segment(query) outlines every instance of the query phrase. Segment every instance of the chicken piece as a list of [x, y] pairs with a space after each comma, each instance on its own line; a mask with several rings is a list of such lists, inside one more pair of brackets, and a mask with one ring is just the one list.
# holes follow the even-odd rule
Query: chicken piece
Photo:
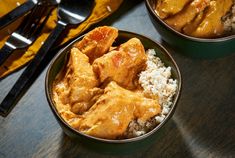
[[[54, 97], [56, 102], [56, 99], [58, 103], [56, 104], [59, 108], [59, 106], [63, 108], [67, 105], [67, 110], [71, 110], [73, 112], [77, 114], [80, 114], [89, 109], [91, 105], [95, 102], [95, 100], [94, 96], [98, 95], [102, 93], [102, 90], [98, 88], [95, 88], [99, 83], [92, 69], [92, 66], [90, 65], [88, 57], [76, 48], [72, 48], [69, 61], [67, 65], [65, 74], [60, 76], [60, 78], [56, 80], [53, 90], [54, 90]], [[59, 104], [58, 100], [61, 100]], [[91, 100], [94, 99], [94, 101]]]
[[89, 57], [89, 60], [91, 64], [96, 58], [97, 58], [108, 52], [109, 49], [116, 38], [117, 38], [118, 34], [118, 30], [115, 28], [106, 26], [102, 26], [102, 27], [95, 28], [95, 29], [86, 34], [82, 40], [76, 43], [75, 44], [74, 46], [80, 50]]
[[181, 32], [183, 27], [187, 24], [191, 22], [197, 15], [204, 11], [205, 8], [209, 6], [210, 2], [210, 0], [194, 0], [194, 1], [189, 4], [190, 5], [185, 6], [185, 7], [182, 11], [175, 15], [166, 19], [165, 22], [176, 30]]
[[146, 65], [147, 57], [143, 46], [139, 39], [135, 38], [133, 38], [128, 41], [120, 46], [117, 50], [112, 51], [95, 60], [92, 65], [94, 71], [97, 75], [101, 82], [115, 81], [120, 85], [128, 89], [133, 89], [136, 87], [137, 83], [135, 83], [135, 81], [137, 74], [141, 71], [145, 69]]
[[203, 20], [205, 16], [205, 11], [201, 12], [200, 12], [194, 20], [187, 24], [183, 27], [183, 33], [186, 33], [184, 34], [189, 35], [197, 29], [197, 28]]
[[197, 37], [209, 38], [210, 37], [216, 37], [221, 36], [224, 32], [224, 27], [222, 23], [221, 19], [230, 9], [233, 3], [233, 0], [218, 0], [214, 1], [211, 1], [207, 13], [205, 17], [198, 27], [191, 35]]
[[192, 1], [193, 0], [157, 0], [157, 2], [155, 10], [158, 16], [162, 19], [164, 19], [181, 11], [184, 7], [186, 5]]
[[112, 81], [107, 86], [104, 91], [104, 95], [100, 96], [96, 103], [85, 113], [81, 117], [75, 126], [78, 127], [78, 130], [86, 134], [101, 138], [114, 139], [123, 135], [127, 128], [130, 122], [135, 119], [139, 121], [144, 122], [161, 112], [161, 108], [159, 104], [158, 105], [158, 100], [149, 99], [144, 97], [142, 93], [138, 93], [127, 90], [119, 86], [116, 82]]

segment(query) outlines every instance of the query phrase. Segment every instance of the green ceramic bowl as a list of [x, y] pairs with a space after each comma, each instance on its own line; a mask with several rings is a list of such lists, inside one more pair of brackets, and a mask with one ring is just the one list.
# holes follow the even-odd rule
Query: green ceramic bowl
[[175, 30], [168, 25], [162, 20], [159, 17], [154, 10], [156, 5], [155, 5], [157, 0], [145, 0], [145, 3], [149, 13], [151, 19], [155, 27], [163, 39], [165, 41], [175, 48], [176, 51], [185, 55], [196, 58], [216, 58], [225, 56], [235, 52], [235, 35], [224, 37], [211, 39], [197, 38], [185, 35]]
[[178, 88], [174, 98], [172, 107], [169, 113], [163, 122], [161, 123], [151, 131], [141, 136], [135, 138], [119, 140], [111, 140], [98, 138], [84, 134], [74, 129], [66, 123], [58, 113], [55, 107], [55, 104], [52, 97], [52, 84], [56, 76], [62, 68], [67, 62], [67, 55], [75, 42], [82, 40], [83, 36], [79, 37], [69, 44], [58, 53], [51, 62], [46, 75], [45, 83], [45, 87], [47, 99], [50, 107], [56, 119], [59, 123], [65, 133], [69, 136], [77, 139], [85, 145], [100, 152], [114, 152], [119, 153], [134, 151], [146, 147], [159, 137], [161, 137], [161, 130], [163, 126], [172, 116], [175, 110], [178, 99], [180, 94], [181, 88], [181, 75], [178, 67], [176, 63], [168, 52], [161, 45], [150, 39], [144, 36], [134, 33], [123, 31], [119, 31], [119, 35], [114, 44], [119, 45], [124, 42], [131, 38], [136, 37], [140, 39], [146, 49], [153, 48], [156, 52], [156, 56], [160, 57], [160, 59], [164, 62], [166, 66], [171, 66], [172, 70], [172, 77], [178, 80]]

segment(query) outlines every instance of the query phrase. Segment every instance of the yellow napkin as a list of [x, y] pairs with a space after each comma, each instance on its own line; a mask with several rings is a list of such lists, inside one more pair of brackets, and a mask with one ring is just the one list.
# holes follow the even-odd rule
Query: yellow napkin
[[[45, 27], [44, 27], [42, 35], [34, 42], [34, 44], [29, 47], [26, 52], [24, 51], [15, 51], [9, 58], [1, 67], [0, 65], [0, 78], [1, 78], [7, 75], [21, 67], [31, 60], [39, 49], [42, 44], [51, 32], [52, 30], [55, 26], [57, 17], [56, 14], [56, 9], [55, 9], [49, 19]], [[100, 21], [108, 16], [118, 9], [121, 4], [123, 0], [95, 0], [96, 3], [91, 15], [89, 18], [76, 28], [72, 29], [70, 29], [67, 35], [63, 40], [61, 44], [77, 36], [87, 29], [91, 25]], [[0, 13], [0, 17], [7, 13], [19, 5], [25, 2], [27, 0], [0, 0], [0, 7], [1, 5]], [[21, 18], [5, 28], [1, 30], [0, 31], [0, 48], [3, 46], [8, 37], [19, 24], [21, 22], [22, 18]]]

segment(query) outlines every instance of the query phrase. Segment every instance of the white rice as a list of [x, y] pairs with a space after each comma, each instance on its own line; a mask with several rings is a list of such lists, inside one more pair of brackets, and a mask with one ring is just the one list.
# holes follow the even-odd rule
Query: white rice
[[222, 17], [222, 21], [224, 26], [225, 33], [229, 34], [234, 33], [235, 33], [235, 0], [233, 0], [233, 5], [230, 10], [231, 11], [227, 12], [227, 14]]
[[160, 123], [169, 112], [170, 111], [170, 107], [172, 104], [172, 98], [174, 95], [176, 91], [177, 87], [177, 81], [172, 79], [171, 76], [171, 67], [165, 67], [160, 58], [156, 57], [154, 49], [149, 49], [147, 52], [148, 59], [147, 62], [147, 66], [146, 70], [141, 72], [140, 74], [139, 81], [140, 84], [143, 88], [145, 93], [153, 95], [157, 95], [159, 98], [159, 103], [162, 107], [162, 111], [161, 116], [156, 116], [156, 120]]
[[146, 51], [148, 59], [147, 62], [147, 66], [146, 70], [141, 72], [139, 75], [139, 82], [142, 87], [143, 87], [144, 91], [145, 94], [153, 96], [158, 96], [159, 100], [159, 103], [162, 108], [162, 110], [161, 114], [156, 116], [150, 120], [146, 122], [139, 122], [138, 120], [130, 122], [127, 132], [124, 134], [128, 137], [134, 137], [142, 135], [149, 131], [159, 124], [159, 123], [163, 121], [166, 116], [169, 112], [172, 104], [173, 97], [176, 92], [177, 88], [177, 80], [172, 79], [171, 76], [171, 67], [166, 67], [159, 58], [154, 55], [156, 54], [153, 48]]

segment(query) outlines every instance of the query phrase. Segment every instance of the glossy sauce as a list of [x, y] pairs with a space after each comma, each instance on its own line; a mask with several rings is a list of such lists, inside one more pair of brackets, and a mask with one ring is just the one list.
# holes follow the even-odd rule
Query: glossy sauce
[[53, 84], [53, 96], [56, 107], [61, 116], [74, 128], [86, 134], [101, 138], [114, 139], [122, 137], [131, 121], [137, 120], [138, 121], [144, 123], [161, 112], [161, 106], [159, 105], [157, 97], [144, 96], [143, 91], [135, 81], [138, 79], [138, 73], [146, 68], [147, 57], [143, 46], [140, 40], [136, 38], [133, 38], [119, 46], [120, 47], [111, 48], [112, 42], [114, 41], [117, 31], [113, 28], [104, 26], [106, 27], [100, 27], [88, 33], [82, 40], [75, 44], [75, 48], [72, 48], [70, 54], [68, 63], [64, 69], [59, 74]]
[[[173, 13], [171, 8], [175, 6], [175, 3], [178, 3], [178, 0], [157, 0], [156, 11], [160, 18], [164, 19], [165, 22], [173, 28], [178, 31], [191, 36], [207, 38], [224, 36], [223, 35], [225, 32], [225, 27], [221, 20], [223, 16], [225, 16], [227, 12], [229, 12], [233, 4], [233, 0], [194, 0], [189, 2], [187, 1], [180, 1], [179, 3], [182, 8]], [[166, 16], [161, 16], [161, 14], [170, 12], [172, 13]]]

